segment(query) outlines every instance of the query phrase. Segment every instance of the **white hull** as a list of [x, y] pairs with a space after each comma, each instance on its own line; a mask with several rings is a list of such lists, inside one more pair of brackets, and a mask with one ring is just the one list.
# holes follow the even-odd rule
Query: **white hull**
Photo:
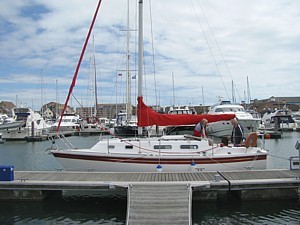
[[[235, 104], [231, 104], [231, 103], [226, 101], [220, 103], [213, 106], [207, 114], [221, 115], [225, 113], [226, 114], [234, 114], [237, 119], [238, 119], [238, 123], [243, 127], [245, 136], [250, 133], [252, 132], [256, 132], [259, 127], [261, 123], [261, 119], [259, 118], [255, 118], [248, 112], [246, 112], [243, 106]], [[230, 121], [217, 121], [219, 122], [208, 123], [206, 127], [206, 131], [209, 136], [222, 137], [230, 137], [232, 132], [233, 127]]]
[[[80, 125], [75, 124], [77, 125], [72, 124], [70, 125], [66, 125], [62, 124], [61, 126], [60, 124], [60, 128], [59, 131], [70, 131], [74, 132], [82, 130], [80, 129]], [[55, 125], [51, 127], [51, 131], [56, 131], [57, 127], [56, 125]]]
[[19, 130], [5, 130], [1, 131], [2, 135], [2, 138], [6, 140], [24, 140], [28, 137], [35, 136], [40, 136], [44, 135], [48, 133], [49, 129], [36, 129], [35, 128], [33, 136], [32, 133], [31, 128], [23, 128]]
[[29, 108], [16, 108], [15, 107], [14, 112], [16, 116], [16, 121], [11, 123], [2, 124], [2, 126], [0, 126], [0, 130], [2, 127], [1, 133], [3, 134], [2, 138], [6, 140], [25, 140], [27, 136], [28, 137], [33, 136], [41, 136], [46, 133], [50, 130], [50, 126], [47, 124], [39, 113], [35, 112]]
[[57, 128], [60, 120], [61, 120], [59, 132], [60, 131], [71, 131], [73, 132], [80, 131], [83, 124], [82, 125], [82, 121], [79, 115], [75, 114], [63, 114], [65, 115], [61, 118], [61, 117], [57, 119], [57, 120], [51, 127], [51, 131], [56, 131]]
[[[63, 166], [66, 170], [71, 171], [90, 171], [113, 172], [156, 172], [159, 161], [157, 158], [157, 164], [142, 164], [115, 162], [95, 161], [75, 159], [58, 158], [58, 160]], [[244, 162], [235, 162], [223, 164], [202, 164], [193, 166], [190, 164], [177, 164], [160, 164], [163, 172], [182, 172], [205, 171], [224, 171], [243, 170], [250, 169], [257, 170], [266, 169], [266, 160], [255, 161], [251, 161]]]
[[16, 121], [14, 122], [4, 123], [0, 124], [0, 130], [9, 129], [18, 128], [24, 125], [26, 123], [23, 121]]
[[[220, 121], [218, 122], [208, 123], [206, 129], [206, 131], [209, 136], [222, 137], [230, 137], [232, 132], [233, 127], [230, 121]], [[260, 119], [240, 119], [239, 122], [239, 124], [243, 127], [245, 135], [246, 137], [248, 133], [255, 132], [256, 132], [260, 125], [261, 121]]]
[[292, 128], [294, 129], [298, 127], [298, 125], [295, 121], [292, 116], [292, 112], [289, 110], [277, 110], [277, 111], [265, 113], [263, 117], [262, 116], [262, 120], [264, 128], [275, 128], [275, 121], [279, 122], [278, 123], [278, 128], [282, 128], [284, 129], [288, 128]]
[[[295, 129], [299, 127], [299, 126], [295, 120], [295, 123], [282, 123], [278, 124], [278, 128], [281, 129]], [[272, 129], [276, 128], [275, 127], [274, 123], [265, 123], [263, 126], [263, 128]]]
[[[199, 171], [226, 171], [252, 169], [266, 169], [266, 164], [267, 152], [257, 147], [231, 147], [209, 146], [206, 139], [199, 140], [189, 139], [177, 139], [173, 135], [174, 139], [154, 139], [153, 137], [151, 142], [146, 139], [137, 140], [123, 139], [124, 140], [112, 139], [102, 140], [90, 149], [77, 149], [55, 150], [51, 151], [66, 170], [85, 171], [120, 172], [153, 172], [157, 170], [157, 166], [161, 164], [163, 172], [186, 172], [194, 170]], [[171, 147], [159, 150], [158, 146], [169, 146]], [[192, 166], [193, 162], [197, 165]]]

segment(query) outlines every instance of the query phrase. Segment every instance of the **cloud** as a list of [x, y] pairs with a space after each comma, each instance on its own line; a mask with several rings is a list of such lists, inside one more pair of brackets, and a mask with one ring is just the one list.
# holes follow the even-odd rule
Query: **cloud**
[[[244, 100], [244, 93], [247, 87], [247, 76], [250, 82], [251, 97], [260, 99], [272, 96], [295, 96], [298, 92], [299, 75], [300, 41], [300, 2], [296, 0], [267, 0], [263, 1], [213, 0], [209, 1], [199, 0], [191, 0], [184, 2], [177, 0], [167, 0], [163, 1], [144, 1], [144, 43], [145, 81], [144, 94], [149, 105], [159, 102], [163, 105], [173, 104], [173, 89], [172, 72], [174, 77], [175, 101], [181, 104], [201, 104], [204, 97], [206, 105], [217, 103], [217, 96], [222, 96], [226, 99], [231, 97], [233, 79], [239, 100]], [[41, 87], [41, 69], [44, 77], [44, 89], [50, 102], [56, 100], [56, 81], [58, 81], [60, 101], [64, 102], [70, 84], [98, 1], [94, 0], [83, 2], [79, 0], [66, 1], [26, 0], [22, 1], [12, 0], [3, 2], [0, 11], [0, 24], [3, 28], [0, 32], [0, 96], [2, 100], [15, 101], [15, 95], [22, 96], [23, 100], [41, 102], [39, 95]], [[119, 94], [118, 101], [124, 100], [125, 72], [122, 81], [117, 79], [118, 71], [125, 70], [126, 36], [126, 1], [117, 0], [115, 1], [103, 1], [97, 19], [93, 32], [95, 43], [98, 78], [98, 85], [101, 89], [99, 98], [106, 103], [113, 103], [117, 99], [111, 95]], [[74, 92], [78, 98], [87, 99], [87, 85], [91, 75], [90, 60], [93, 54], [92, 41], [90, 41], [79, 72], [78, 79]], [[137, 31], [137, 10], [136, 1], [130, 1], [130, 33], [131, 73], [136, 75], [137, 63]], [[132, 92], [135, 92], [135, 80], [132, 86]], [[133, 103], [137, 96], [132, 96]], [[154, 98], [159, 95], [159, 100]]]

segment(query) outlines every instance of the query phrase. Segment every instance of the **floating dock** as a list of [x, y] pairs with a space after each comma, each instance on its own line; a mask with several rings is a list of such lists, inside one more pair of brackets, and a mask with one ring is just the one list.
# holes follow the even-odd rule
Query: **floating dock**
[[76, 132], [76, 134], [74, 135], [81, 136], [89, 136], [108, 135], [110, 134], [110, 131], [108, 130], [102, 130], [98, 129], [100, 130], [92, 130], [94, 131], [88, 130], [84, 130]]
[[112, 189], [116, 190], [120, 189], [127, 190], [128, 196], [127, 219], [127, 224], [148, 224], [149, 220], [153, 224], [191, 224], [191, 206], [192, 200], [209, 201], [213, 201], [228, 200], [233, 197], [241, 200], [276, 199], [298, 199], [298, 193], [300, 186], [300, 170], [268, 170], [250, 171], [214, 172], [208, 172], [166, 173], [162, 172], [152, 173], [113, 173], [91, 172], [51, 171], [14, 171], [14, 180], [10, 181], [0, 181], [0, 200], [41, 200], [54, 192], [66, 190], [97, 190]]
[[300, 127], [296, 128], [278, 128], [277, 130], [273, 128], [259, 128], [258, 131], [260, 133], [259, 136], [260, 138], [264, 137], [266, 139], [280, 139], [282, 136], [284, 132], [300, 132]]

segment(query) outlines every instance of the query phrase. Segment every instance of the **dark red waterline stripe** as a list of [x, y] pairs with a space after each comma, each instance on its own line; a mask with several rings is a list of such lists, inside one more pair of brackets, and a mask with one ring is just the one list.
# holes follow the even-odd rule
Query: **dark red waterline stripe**
[[[190, 164], [192, 160], [193, 161], [197, 164], [207, 164], [228, 163], [243, 162], [257, 160], [255, 161], [262, 160], [266, 160], [267, 156], [265, 155], [260, 155], [256, 156], [235, 157], [229, 158], [218, 158], [210, 159], [212, 158], [196, 159], [160, 159], [160, 163], [165, 164]], [[154, 159], [144, 158], [130, 158], [110, 157], [96, 156], [76, 155], [72, 155], [61, 153], [53, 153], [54, 156], [58, 158], [76, 159], [94, 161], [114, 162], [119, 163], [129, 163], [150, 164], [157, 164], [158, 160], [158, 158]]]

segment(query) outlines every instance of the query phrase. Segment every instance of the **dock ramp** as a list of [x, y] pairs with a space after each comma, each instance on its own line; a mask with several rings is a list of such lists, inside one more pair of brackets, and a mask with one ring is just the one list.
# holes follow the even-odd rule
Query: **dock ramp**
[[147, 184], [130, 184], [128, 190], [127, 224], [132, 225], [154, 224], [187, 225], [191, 224], [191, 204], [192, 194], [191, 185], [187, 183], [182, 184], [156, 184], [151, 183]]

